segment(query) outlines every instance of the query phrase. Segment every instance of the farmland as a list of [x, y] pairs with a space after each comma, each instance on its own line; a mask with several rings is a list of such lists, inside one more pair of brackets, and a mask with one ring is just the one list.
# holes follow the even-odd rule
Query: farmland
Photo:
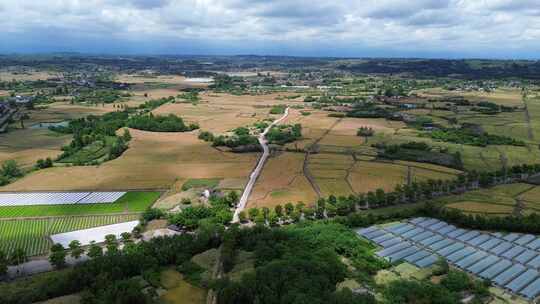
[[[191, 81], [187, 78], [206, 78], [210, 75], [117, 71], [91, 76], [101, 79], [99, 87], [94, 90], [69, 83], [61, 94], [49, 91], [51, 100], [26, 111], [25, 128], [17, 121], [11, 122], [9, 132], [1, 135], [0, 161], [15, 159], [27, 174], [2, 187], [0, 191], [67, 191], [118, 190], [147, 191], [153, 203], [159, 191], [166, 193], [155, 206], [168, 210], [177, 210], [182, 201], [200, 202], [202, 189], [213, 189], [218, 196], [231, 190], [242, 191], [260, 155], [256, 150], [239, 151], [198, 138], [203, 131], [216, 136], [229, 136], [241, 127], [257, 136], [260, 126], [278, 117], [287, 105], [290, 114], [281, 124], [301, 126], [302, 137], [281, 145], [272, 144], [270, 156], [254, 186], [246, 207], [273, 207], [280, 204], [302, 202], [311, 207], [320, 198], [363, 194], [380, 190], [393, 191], [397, 185], [408, 185], [429, 180], [453, 180], [462, 172], [504, 169], [520, 164], [540, 162], [537, 143], [540, 133], [535, 119], [540, 117], [540, 109], [533, 85], [528, 92], [509, 82], [477, 82], [440, 78], [410, 81], [402, 76], [335, 74], [317, 74], [312, 85], [304, 85], [307, 80], [301, 72], [286, 69], [264, 75], [251, 71], [231, 72], [213, 84]], [[187, 124], [197, 124], [200, 129], [186, 132], [154, 132], [129, 129], [130, 138], [127, 150], [115, 159], [105, 160], [109, 143], [100, 146], [95, 141], [68, 157], [57, 159], [73, 136], [47, 130], [47, 123], [65, 123], [76, 118], [126, 110], [126, 108], [156, 115], [177, 115]], [[151, 203], [131, 199], [105, 205], [0, 207], [0, 218], [59, 217], [135, 214], [145, 210]], [[512, 214], [521, 200], [524, 214], [537, 208], [534, 189], [522, 194], [497, 194], [496, 199], [488, 199], [494, 193], [472, 193], [443, 202], [449, 207], [477, 214], [486, 205], [492, 214]], [[482, 134], [498, 135], [496, 144], [486, 141], [483, 146], [432, 136], [435, 130], [463, 135], [465, 129]], [[48, 157], [55, 159], [53, 167], [35, 169], [36, 161]], [[30, 72], [25, 81], [58, 76], [54, 73]], [[392, 149], [404, 149], [403, 153], [386, 153]], [[98, 91], [103, 96], [102, 100], [94, 100]], [[422, 143], [425, 150], [413, 150]], [[27, 91], [32, 83], [21, 84]], [[362, 134], [358, 130], [370, 130], [370, 134]]]
[[161, 194], [160, 192], [129, 192], [113, 203], [81, 204], [55, 205], [12, 206], [4, 206], [0, 207], [0, 218], [35, 217], [49, 217], [72, 216], [99, 214], [103, 214], [140, 213], [153, 204]]
[[3, 231], [0, 235], [0, 250], [8, 252], [17, 248], [23, 248], [29, 256], [47, 253], [49, 248], [52, 244], [48, 237], [49, 235], [59, 233], [112, 224], [124, 222], [138, 219], [138, 214], [120, 215], [65, 217], [24, 220], [0, 220], [0, 231]]
[[468, 214], [478, 214], [495, 215], [500, 216], [514, 214], [529, 214], [539, 210], [538, 203], [538, 196], [540, 189], [538, 186], [522, 183], [504, 185], [496, 186], [492, 188], [472, 191], [461, 195], [453, 196], [436, 200], [437, 203], [443, 204], [448, 208], [453, 208], [458, 209]]

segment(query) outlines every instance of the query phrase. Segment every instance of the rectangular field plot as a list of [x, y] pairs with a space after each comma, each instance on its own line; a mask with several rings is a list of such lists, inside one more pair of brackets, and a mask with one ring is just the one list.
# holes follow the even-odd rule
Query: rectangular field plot
[[26, 254], [30, 256], [43, 254], [47, 252], [51, 244], [49, 237], [52, 234], [67, 232], [94, 227], [119, 223], [136, 220], [140, 217], [137, 213], [133, 215], [119, 215], [97, 216], [71, 217], [43, 219], [34, 219], [28, 220], [24, 219], [12, 220], [0, 220], [0, 251], [9, 252], [17, 248], [21, 248], [25, 250]]
[[83, 204], [102, 203], [111, 203], [117, 200], [127, 192], [38, 192], [26, 193], [20, 192], [18, 193], [0, 193], [0, 206], [20, 206], [43, 205], [52, 205], [75, 204], [79, 203]]
[[458, 228], [435, 219], [425, 218], [414, 218], [404, 222], [383, 226], [374, 226], [357, 231], [359, 235], [382, 247], [375, 255], [391, 262], [396, 262], [403, 260], [422, 268], [429, 267], [436, 263], [442, 257], [455, 267], [484, 279], [488, 279], [500, 287], [530, 300], [540, 296], [540, 238], [532, 234], [487, 232]]
[[[100, 192], [89, 193], [85, 198], [80, 199], [78, 203], [55, 205], [51, 204], [47, 205], [34, 205], [12, 206], [0, 206], [0, 218], [34, 217], [55, 216], [90, 215], [95, 214], [112, 214], [142, 212], [156, 201], [162, 193], [158, 192], [128, 192], [119, 196], [121, 192], [110, 192], [106, 193]], [[92, 201], [107, 200], [114, 200], [114, 201], [106, 203], [91, 203]]]

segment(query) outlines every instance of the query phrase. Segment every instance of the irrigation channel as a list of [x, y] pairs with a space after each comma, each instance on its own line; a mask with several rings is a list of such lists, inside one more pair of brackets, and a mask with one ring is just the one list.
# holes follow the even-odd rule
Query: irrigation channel
[[283, 116], [275, 121], [271, 124], [259, 135], [258, 140], [263, 149], [263, 153], [258, 162], [257, 165], [250, 175], [250, 178], [243, 192], [234, 214], [233, 222], [239, 222], [239, 213], [245, 209], [249, 196], [252, 191], [254, 185], [259, 176], [262, 171], [263, 167], [269, 156], [269, 152], [268, 143], [266, 139], [266, 135], [271, 128], [276, 125], [282, 121], [288, 116], [289, 112], [289, 108], [287, 107]]

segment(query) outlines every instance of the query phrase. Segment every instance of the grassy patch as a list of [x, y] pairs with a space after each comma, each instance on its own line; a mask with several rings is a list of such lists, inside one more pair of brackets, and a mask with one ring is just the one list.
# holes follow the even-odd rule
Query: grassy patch
[[182, 191], [186, 191], [192, 188], [214, 188], [218, 186], [221, 180], [222, 179], [216, 178], [203, 178], [199, 179], [190, 179], [185, 182], [182, 186]]
[[92, 161], [98, 160], [108, 155], [109, 150], [114, 138], [110, 139], [112, 140], [107, 139], [105, 144], [103, 141], [96, 141], [88, 145], [71, 155], [61, 159], [57, 162], [64, 163], [88, 163]]
[[0, 207], [0, 218], [25, 217], [58, 216], [88, 215], [91, 214], [110, 214], [128, 212], [142, 212], [156, 201], [162, 193], [159, 192], [129, 192], [113, 203], [83, 204], [57, 205], [44, 205], [22, 206], [10, 206]]
[[201, 304], [205, 303], [206, 295], [206, 291], [190, 284], [184, 280], [181, 274], [173, 269], [167, 269], [161, 273], [161, 284], [168, 290], [161, 298], [162, 302], [168, 304]]

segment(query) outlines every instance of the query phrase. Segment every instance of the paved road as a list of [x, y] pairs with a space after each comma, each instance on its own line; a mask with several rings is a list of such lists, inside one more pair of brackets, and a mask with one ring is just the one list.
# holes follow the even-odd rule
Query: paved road
[[289, 108], [286, 108], [284, 115], [280, 118], [276, 120], [263, 131], [259, 136], [258, 140], [263, 149], [263, 153], [257, 164], [257, 165], [250, 175], [250, 178], [243, 192], [234, 214], [233, 223], [239, 221], [239, 213], [244, 210], [248, 200], [250, 194], [257, 179], [262, 171], [265, 163], [269, 156], [269, 149], [267, 144], [266, 135], [271, 128], [282, 121], [288, 116], [289, 112]]

